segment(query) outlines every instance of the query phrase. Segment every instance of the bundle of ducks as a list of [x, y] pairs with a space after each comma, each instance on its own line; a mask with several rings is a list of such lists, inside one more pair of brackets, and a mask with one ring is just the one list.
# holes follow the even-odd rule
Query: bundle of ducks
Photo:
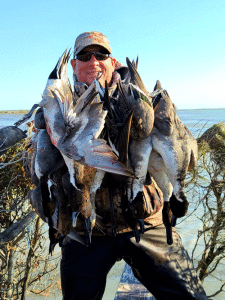
[[[143, 208], [143, 186], [146, 181], [146, 177], [152, 176], [161, 190], [164, 198], [163, 219], [167, 232], [167, 243], [172, 244], [172, 228], [176, 223], [176, 218], [182, 217], [187, 213], [188, 203], [184, 190], [184, 181], [189, 168], [194, 168], [197, 162], [197, 143], [189, 131], [179, 119], [167, 91], [163, 89], [158, 81], [152, 93], [148, 93], [137, 71], [137, 63], [132, 62], [127, 58], [128, 73], [126, 79], [118, 82], [117, 86], [108, 90], [107, 83], [104, 90], [98, 82], [98, 78], [90, 85], [80, 97], [73, 91], [67, 78], [67, 65], [70, 53], [66, 50], [50, 75], [40, 103], [34, 106], [29, 113], [18, 122], [15, 127], [30, 118], [35, 108], [39, 107], [35, 117], [35, 126], [37, 130], [27, 147], [33, 150], [27, 153], [26, 168], [36, 186], [29, 194], [31, 201], [36, 211], [49, 225], [50, 253], [57, 242], [63, 243], [64, 237], [68, 236], [88, 246], [91, 242], [91, 233], [94, 226], [102, 230], [102, 223], [95, 209], [95, 195], [106, 173], [109, 174], [111, 184], [108, 184], [112, 223], [113, 227], [113, 199], [112, 190], [115, 185], [120, 185], [121, 189], [122, 207], [125, 219], [134, 232], [137, 243], [140, 239], [139, 224], [141, 233], [144, 233]], [[78, 220], [83, 222], [86, 234], [84, 241], [76, 231], [76, 225]]]

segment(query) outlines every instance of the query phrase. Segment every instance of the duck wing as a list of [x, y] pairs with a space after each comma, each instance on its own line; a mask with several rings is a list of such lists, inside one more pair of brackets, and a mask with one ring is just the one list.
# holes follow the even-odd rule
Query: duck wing
[[[177, 116], [175, 107], [170, 98], [168, 92], [161, 87], [161, 82], [157, 81], [153, 92], [157, 95], [153, 98], [155, 105], [154, 104], [155, 115], [154, 126], [162, 135], [170, 137], [171, 142], [178, 143], [178, 140], [181, 141], [185, 148], [191, 148], [191, 157], [190, 164], [193, 168], [197, 163], [197, 143], [191, 133], [188, 129]], [[184, 153], [186, 151], [184, 148]]]
[[172, 134], [173, 128], [175, 122], [176, 114], [174, 106], [171, 100], [167, 91], [165, 90], [158, 89], [158, 92], [153, 99], [155, 101], [153, 102], [154, 108], [154, 126], [158, 129], [160, 133], [166, 136], [168, 136]]
[[23, 139], [27, 136], [25, 131], [23, 131], [17, 127], [15, 126], [8, 126], [0, 129], [0, 155], [2, 155], [10, 148]]

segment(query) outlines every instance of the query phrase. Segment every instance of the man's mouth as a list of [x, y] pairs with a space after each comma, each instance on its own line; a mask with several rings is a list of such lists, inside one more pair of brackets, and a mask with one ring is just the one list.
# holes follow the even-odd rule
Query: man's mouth
[[98, 70], [94, 71], [89, 71], [88, 74], [93, 75], [98, 75], [96, 74], [100, 73], [102, 72], [100, 70], [96, 71]]

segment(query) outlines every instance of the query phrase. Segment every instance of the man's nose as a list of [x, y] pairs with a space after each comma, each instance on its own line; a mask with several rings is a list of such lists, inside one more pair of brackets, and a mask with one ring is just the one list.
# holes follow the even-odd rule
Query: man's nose
[[90, 60], [90, 64], [94, 64], [99, 62], [98, 61], [95, 57], [93, 53]]

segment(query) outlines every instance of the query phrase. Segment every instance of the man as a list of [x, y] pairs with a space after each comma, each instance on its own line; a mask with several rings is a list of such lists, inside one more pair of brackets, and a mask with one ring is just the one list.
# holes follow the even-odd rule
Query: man
[[[204, 291], [195, 273], [191, 262], [178, 234], [173, 229], [173, 244], [169, 246], [166, 241], [166, 231], [162, 221], [162, 193], [151, 179], [148, 185], [143, 186], [143, 193], [146, 201], [145, 216], [145, 231], [139, 243], [136, 242], [133, 232], [127, 223], [122, 212], [120, 195], [115, 187], [113, 192], [114, 216], [112, 220], [110, 212], [109, 196], [107, 175], [96, 197], [96, 213], [100, 216], [103, 227], [93, 229], [92, 241], [90, 247], [86, 247], [78, 242], [71, 240], [67, 237], [62, 248], [61, 275], [62, 291], [64, 300], [78, 299], [83, 300], [102, 299], [104, 293], [107, 275], [116, 261], [123, 259], [131, 266], [135, 276], [158, 300], [163, 299], [207, 299]], [[125, 80], [127, 70], [123, 67], [118, 68], [118, 63], [115, 58], [111, 57], [112, 51], [108, 39], [100, 32], [85, 32], [77, 37], [74, 50], [74, 57], [71, 61], [75, 80], [74, 85], [75, 93], [79, 96], [96, 77], [100, 76], [99, 82], [104, 90], [105, 81], [115, 97], [117, 93], [116, 86], [118, 79]], [[77, 224], [80, 235], [84, 234], [82, 226]], [[113, 221], [117, 234], [113, 235], [112, 226]]]

